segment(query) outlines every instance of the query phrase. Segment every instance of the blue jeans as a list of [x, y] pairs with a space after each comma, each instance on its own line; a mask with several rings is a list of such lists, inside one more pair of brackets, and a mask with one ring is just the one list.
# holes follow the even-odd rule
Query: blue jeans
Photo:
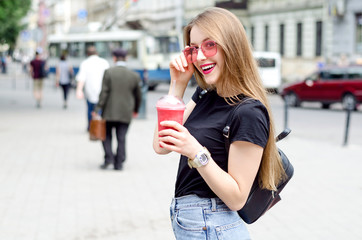
[[89, 130], [90, 124], [90, 122], [92, 118], [91, 114], [94, 109], [96, 105], [96, 103], [91, 103], [90, 101], [86, 100], [87, 102], [87, 113], [88, 123], [87, 130]]
[[195, 195], [189, 195], [173, 199], [170, 208], [170, 216], [174, 233], [177, 240], [198, 240], [202, 239], [213, 240], [243, 240], [250, 239], [249, 233], [244, 222], [240, 217], [237, 212], [231, 210], [218, 198], [201, 198]]

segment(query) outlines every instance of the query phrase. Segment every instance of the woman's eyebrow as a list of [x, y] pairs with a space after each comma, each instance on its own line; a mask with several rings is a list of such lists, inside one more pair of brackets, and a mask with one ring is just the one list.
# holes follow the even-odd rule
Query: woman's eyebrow
[[[210, 40], [210, 38], [208, 37], [204, 39], [200, 42], [202, 43], [208, 40]], [[191, 41], [190, 46], [193, 45], [199, 45], [195, 43], [193, 43]]]

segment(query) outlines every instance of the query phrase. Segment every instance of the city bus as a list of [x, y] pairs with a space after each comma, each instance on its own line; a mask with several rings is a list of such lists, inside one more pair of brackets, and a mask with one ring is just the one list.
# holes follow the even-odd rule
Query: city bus
[[281, 71], [281, 57], [279, 53], [273, 52], [254, 52], [253, 54], [258, 64], [258, 67], [261, 79], [265, 88], [270, 91], [276, 93], [278, 92], [279, 86], [280, 88], [282, 82]]
[[122, 47], [128, 51], [127, 62], [127, 66], [140, 74], [143, 81], [148, 84], [149, 89], [153, 90], [159, 83], [170, 83], [169, 64], [170, 60], [176, 57], [180, 52], [181, 47], [178, 34], [152, 35], [141, 30], [119, 30], [115, 31], [78, 33], [73, 33], [58, 35], [48, 35], [48, 55], [47, 64], [49, 68], [49, 73], [55, 73], [61, 54], [66, 53], [67, 59], [73, 67], [75, 74], [79, 71], [80, 64], [86, 57], [86, 51], [87, 47], [92, 45], [96, 47], [99, 56], [108, 60], [111, 66], [113, 66], [112, 55], [112, 51], [117, 48]]

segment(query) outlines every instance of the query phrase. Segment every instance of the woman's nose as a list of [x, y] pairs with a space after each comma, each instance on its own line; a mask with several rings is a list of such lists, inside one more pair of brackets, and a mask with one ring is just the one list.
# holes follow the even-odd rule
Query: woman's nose
[[206, 58], [204, 55], [202, 50], [201, 49], [200, 47], [198, 50], [197, 59], [198, 61], [203, 60], [207, 59]]

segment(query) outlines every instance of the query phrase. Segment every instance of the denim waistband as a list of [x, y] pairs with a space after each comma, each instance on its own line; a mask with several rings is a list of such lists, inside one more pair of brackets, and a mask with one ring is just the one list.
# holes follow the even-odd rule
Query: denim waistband
[[217, 209], [223, 209], [228, 207], [225, 204], [221, 199], [217, 198], [203, 198], [199, 197], [196, 195], [187, 195], [181, 197], [173, 198], [172, 203], [172, 208], [176, 210], [183, 208], [198, 207], [203, 207], [208, 208], [214, 211]]

